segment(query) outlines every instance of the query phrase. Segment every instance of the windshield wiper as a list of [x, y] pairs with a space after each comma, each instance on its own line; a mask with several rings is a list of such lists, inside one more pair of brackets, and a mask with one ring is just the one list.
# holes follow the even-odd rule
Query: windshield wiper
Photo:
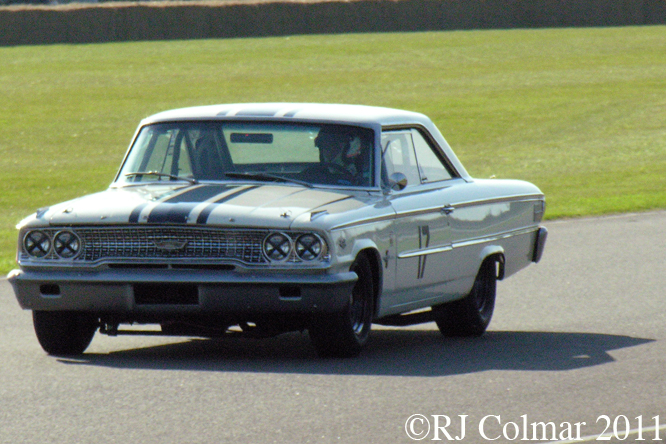
[[134, 172], [126, 173], [124, 177], [135, 176], [141, 176], [145, 175], [170, 178], [172, 180], [177, 180], [186, 181], [193, 185], [198, 183], [197, 179], [179, 176], [166, 173], [163, 173], [155, 171], [149, 171], [147, 172]]
[[304, 186], [309, 188], [313, 188], [312, 184], [308, 182], [300, 180], [276, 175], [265, 173], [258, 173], [236, 172], [227, 172], [224, 173], [226, 177], [234, 179], [247, 179], [261, 181], [286, 182], [293, 183]]

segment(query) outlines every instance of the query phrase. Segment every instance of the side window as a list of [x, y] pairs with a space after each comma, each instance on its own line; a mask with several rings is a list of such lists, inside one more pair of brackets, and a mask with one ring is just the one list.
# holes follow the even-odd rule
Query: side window
[[394, 132], [387, 132], [382, 134], [382, 148], [384, 152], [384, 164], [382, 173], [384, 182], [388, 180], [392, 174], [398, 172], [403, 174], [407, 177], [408, 187], [419, 185], [421, 182], [417, 164], [411, 135], [409, 131], [396, 131]]
[[411, 132], [419, 168], [420, 178], [421, 182], [425, 183], [441, 181], [451, 179], [452, 175], [446, 166], [435, 153], [432, 146], [428, 142], [418, 130], [412, 128]]

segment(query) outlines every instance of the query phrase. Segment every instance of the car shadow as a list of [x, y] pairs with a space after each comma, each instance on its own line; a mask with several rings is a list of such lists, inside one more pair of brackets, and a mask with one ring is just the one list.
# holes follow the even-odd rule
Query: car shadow
[[373, 331], [370, 342], [359, 358], [350, 359], [321, 359], [317, 357], [307, 335], [298, 333], [282, 335], [274, 338], [258, 340], [242, 338], [207, 339], [188, 339], [180, 342], [112, 352], [104, 354], [87, 353], [77, 358], [58, 358], [59, 362], [72, 365], [84, 365], [132, 369], [275, 373], [406, 376], [427, 377], [472, 373], [489, 370], [554, 371], [577, 369], [615, 362], [609, 351], [642, 345], [655, 340], [605, 334], [557, 332], [489, 331], [483, 337], [459, 339], [443, 338], [437, 330], [390, 329]]

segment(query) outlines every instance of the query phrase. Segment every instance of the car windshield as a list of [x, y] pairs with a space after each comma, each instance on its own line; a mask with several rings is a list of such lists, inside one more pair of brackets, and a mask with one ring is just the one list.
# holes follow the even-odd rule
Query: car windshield
[[374, 134], [371, 129], [345, 125], [250, 122], [178, 122], [148, 125], [142, 128], [131, 149], [117, 180], [121, 184], [148, 183], [171, 181], [260, 181], [293, 183], [307, 185], [325, 185], [371, 187], [374, 181]]

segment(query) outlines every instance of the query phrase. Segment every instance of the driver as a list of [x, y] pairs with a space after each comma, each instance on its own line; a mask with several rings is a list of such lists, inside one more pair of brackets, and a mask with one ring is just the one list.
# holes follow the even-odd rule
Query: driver
[[349, 172], [350, 175], [355, 176], [359, 174], [357, 163], [357, 159], [361, 152], [361, 139], [359, 136], [347, 131], [323, 128], [315, 139], [315, 145], [320, 151], [320, 162], [323, 164], [334, 164]]

